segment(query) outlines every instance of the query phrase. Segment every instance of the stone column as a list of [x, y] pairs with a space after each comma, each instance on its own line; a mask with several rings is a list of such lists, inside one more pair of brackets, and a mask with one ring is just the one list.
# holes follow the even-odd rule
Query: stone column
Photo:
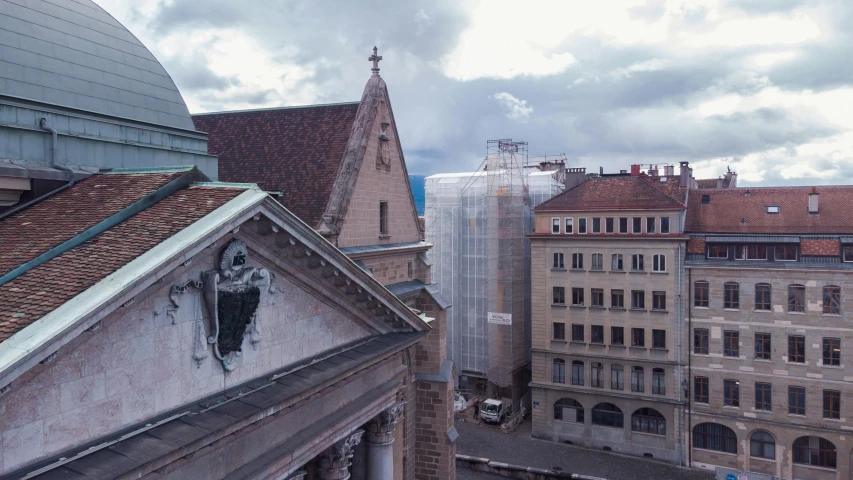
[[367, 423], [366, 428], [367, 468], [367, 477], [371, 480], [394, 480], [394, 455], [393, 451], [394, 429], [397, 423], [402, 417], [404, 410], [405, 402], [399, 402]]
[[361, 440], [364, 430], [358, 430], [334, 444], [318, 456], [318, 475], [321, 480], [349, 480], [351, 477], [349, 469], [354, 448]]

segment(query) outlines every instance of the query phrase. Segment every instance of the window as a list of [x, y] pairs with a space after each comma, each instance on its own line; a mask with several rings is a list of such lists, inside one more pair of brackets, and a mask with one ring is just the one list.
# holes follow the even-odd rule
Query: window
[[642, 218], [640, 217], [633, 217], [632, 220], [632, 233], [633, 233], [637, 234], [642, 233]]
[[652, 348], [665, 349], [666, 347], [666, 331], [659, 329], [652, 329], [652, 337], [653, 341]]
[[739, 407], [739, 381], [728, 379], [724, 379], [724, 406]]
[[592, 233], [601, 233], [601, 218], [599, 217], [593, 217], [592, 220]]
[[775, 459], [775, 442], [773, 438], [769, 433], [762, 431], [757, 431], [752, 434], [750, 440], [750, 456], [760, 458], [771, 459]]
[[719, 259], [728, 259], [728, 249], [726, 245], [712, 244], [708, 246], [708, 258]]
[[803, 313], [805, 305], [805, 287], [802, 285], [788, 285], [788, 312], [798, 312]]
[[694, 401], [698, 403], [702, 403], [709, 404], [709, 378], [707, 377], [696, 376], [694, 379]]
[[767, 247], [764, 245], [740, 245], [735, 247], [735, 260], [767, 260]]
[[584, 288], [572, 287], [572, 306], [584, 306]]
[[553, 268], [556, 269], [564, 269], [564, 254], [562, 253], [554, 253], [553, 256]]
[[840, 392], [832, 390], [823, 390], [823, 418], [830, 419], [840, 419]]
[[578, 221], [578, 234], [586, 234], [587, 232], [587, 219], [579, 216]]
[[572, 342], [584, 342], [584, 325], [580, 324], [572, 324]]
[[566, 398], [561, 398], [554, 404], [554, 419], [559, 420], [578, 423], [584, 423], [584, 409], [580, 403], [572, 399]]
[[647, 217], [646, 220], [646, 232], [651, 234], [655, 233], [656, 229], [656, 217]]
[[806, 398], [805, 387], [797, 386], [789, 386], [788, 389], [789, 414], [801, 415], [805, 415], [806, 409], [806, 403], [805, 405]]
[[774, 257], [776, 261], [797, 261], [797, 249], [796, 245], [777, 245], [774, 249]]
[[612, 254], [612, 258], [611, 271], [623, 271], [624, 269], [623, 258], [623, 254]]
[[624, 233], [628, 233], [628, 218], [624, 217], [620, 217], [619, 220], [619, 232], [620, 234]]
[[380, 235], [388, 235], [388, 202], [380, 202], [379, 209], [379, 217]]
[[662, 254], [654, 254], [653, 257], [653, 272], [666, 272], [666, 256]]
[[611, 327], [611, 345], [619, 346], [624, 345], [624, 327]]
[[553, 322], [553, 340], [565, 341], [565, 323], [559, 322]]
[[559, 234], [560, 232], [560, 219], [558, 218], [552, 218], [552, 234]]
[[644, 334], [644, 328], [631, 328], [632, 336], [632, 341], [631, 345], [638, 347], [644, 347], [645, 343]]
[[553, 304], [558, 305], [565, 305], [565, 287], [553, 287]]
[[644, 271], [644, 254], [632, 254], [632, 271]]
[[771, 333], [762, 333], [758, 332], [760, 333], [755, 333], [755, 347], [754, 358], [762, 360], [771, 360]]
[[643, 367], [637, 366], [633, 366], [631, 372], [631, 392], [644, 392], [644, 371]]
[[755, 382], [755, 409], [763, 411], [771, 411], [772, 407], [772, 387], [770, 383]]
[[555, 359], [553, 362], [553, 383], [565, 383], [565, 361], [561, 359]]
[[723, 348], [724, 356], [731, 357], [739, 357], [739, 331], [724, 331]]
[[664, 417], [657, 410], [650, 408], [641, 408], [634, 412], [632, 416], [632, 431], [652, 434], [657, 435], [665, 435], [666, 431], [666, 422]]
[[603, 388], [603, 364], [598, 362], [592, 362], [591, 365], [591, 387], [599, 388]]
[[652, 295], [653, 297], [653, 301], [652, 310], [661, 311], [666, 311], [666, 292], [658, 291], [653, 291]]
[[840, 366], [840, 338], [823, 338], [823, 359], [822, 364], [830, 366]]
[[644, 301], [645, 297], [645, 291], [638, 291], [634, 290], [632, 293], [632, 309], [645, 309], [645, 305]]
[[709, 355], [709, 330], [704, 328], [694, 328], [694, 353], [696, 354]]
[[575, 385], [584, 386], [584, 362], [580, 361], [573, 361], [572, 364], [571, 385]]
[[581, 253], [573, 253], [572, 256], [572, 269], [583, 269], [583, 254]]
[[842, 260], [845, 262], [853, 262], [853, 246], [849, 245], [846, 245], [842, 247]]
[[724, 285], [724, 308], [729, 309], [739, 309], [739, 284], [734, 282], [726, 282]]
[[591, 338], [590, 343], [597, 344], [604, 344], [604, 327], [601, 325], [591, 325]]
[[592, 264], [591, 268], [592, 270], [601, 271], [603, 270], [603, 255], [600, 253], [593, 253], [592, 256]]
[[614, 218], [606, 218], [605, 221], [605, 233], [614, 233]]
[[838, 286], [829, 285], [823, 287], [823, 314], [833, 314], [840, 315], [840, 310], [841, 299], [840, 296], [840, 287]]
[[693, 446], [696, 448], [717, 451], [734, 454], [737, 454], [737, 437], [733, 430], [723, 425], [711, 422], [707, 422], [696, 425], [693, 430]]
[[796, 335], [788, 335], [788, 362], [793, 363], [805, 363], [805, 337]]
[[837, 449], [833, 443], [823, 438], [814, 436], [804, 436], [795, 440], [793, 444], [793, 463], [829, 468], [836, 468]]
[[[572, 217], [568, 217], [564, 219], [565, 225], [565, 233], [568, 234], [572, 234], [573, 232], [573, 219]], [[554, 232], [557, 233], [559, 232]]]
[[666, 386], [665, 373], [664, 369], [660, 368], [654, 368], [652, 374], [652, 394], [665, 395], [666, 393]]
[[768, 214], [779, 214], [780, 212], [780, 207], [778, 206], [767, 206], [765, 207], [767, 215]]
[[611, 389], [616, 390], [624, 390], [624, 369], [622, 365], [618, 364], [611, 365]]
[[608, 427], [623, 428], [624, 424], [622, 411], [616, 406], [610, 403], [601, 403], [592, 408], [592, 421], [593, 425], [607, 426]]
[[624, 290], [611, 290], [611, 308], [620, 309], [624, 309]]
[[764, 283], [760, 283], [755, 285], [755, 310], [771, 311], [771, 285]]
[[663, 234], [669, 234], [670, 232], [670, 221], [669, 217], [661, 217], [660, 220], [660, 233]]
[[591, 306], [598, 308], [604, 308], [604, 304], [603, 297], [604, 299], [603, 289], [597, 289], [593, 288], [591, 291]]
[[409, 260], [407, 266], [408, 280], [412, 280], [414, 276], [414, 262], [413, 260]]
[[709, 283], [706, 281], [695, 281], [694, 284], [694, 306], [699, 307], [709, 307]]

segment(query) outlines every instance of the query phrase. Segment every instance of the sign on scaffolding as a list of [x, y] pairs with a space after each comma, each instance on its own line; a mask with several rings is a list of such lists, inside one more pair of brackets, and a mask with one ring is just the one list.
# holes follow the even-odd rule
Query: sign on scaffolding
[[506, 313], [488, 312], [488, 323], [504, 325], [512, 325], [512, 314]]

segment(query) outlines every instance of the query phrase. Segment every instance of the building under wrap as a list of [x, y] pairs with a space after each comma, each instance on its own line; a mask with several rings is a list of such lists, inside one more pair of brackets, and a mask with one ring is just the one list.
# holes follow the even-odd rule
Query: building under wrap
[[526, 143], [507, 140], [490, 141], [486, 160], [477, 172], [434, 175], [426, 178], [426, 241], [435, 245], [429, 255], [433, 267], [433, 278], [444, 297], [453, 300], [447, 323], [448, 356], [455, 363], [459, 376], [458, 385], [461, 390], [473, 391], [492, 397], [508, 397], [518, 402], [529, 384], [530, 339], [530, 250], [527, 235], [533, 231], [532, 208], [562, 191], [560, 172], [526, 168]]

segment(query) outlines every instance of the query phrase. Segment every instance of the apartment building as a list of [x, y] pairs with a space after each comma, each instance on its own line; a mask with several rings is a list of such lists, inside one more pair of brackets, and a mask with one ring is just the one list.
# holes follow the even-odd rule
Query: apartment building
[[724, 466], [743, 471], [771, 474], [788, 479], [850, 479], [853, 428], [847, 421], [853, 417], [853, 375], [844, 370], [853, 356], [853, 326], [848, 321], [853, 308], [853, 211], [850, 207], [853, 186], [835, 187], [741, 188], [714, 190], [696, 189], [689, 193], [685, 230], [689, 235], [686, 262], [688, 318], [692, 347], [689, 360], [691, 375], [691, 465], [702, 467]]
[[681, 292], [685, 291], [684, 264], [687, 240], [683, 233], [689, 187], [696, 185], [685, 162], [676, 176], [672, 168], [650, 169], [647, 175], [634, 165], [631, 172], [593, 177], [535, 208], [535, 233], [531, 235], [532, 261], [532, 412], [534, 437], [577, 444], [685, 464], [688, 456], [687, 419], [687, 355], [686, 306]]

